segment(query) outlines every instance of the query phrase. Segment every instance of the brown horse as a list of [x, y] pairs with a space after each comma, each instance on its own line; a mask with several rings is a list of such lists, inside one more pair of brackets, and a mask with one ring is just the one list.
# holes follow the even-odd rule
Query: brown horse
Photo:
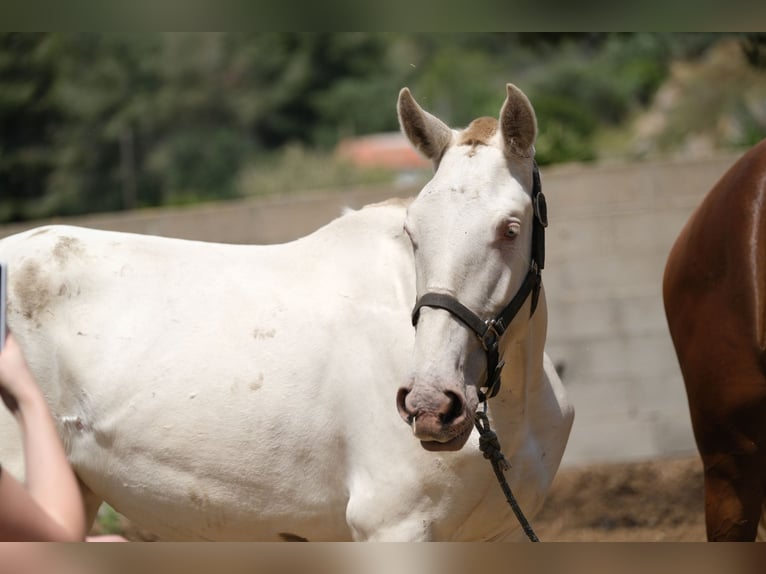
[[766, 143], [765, 139], [743, 155], [719, 180], [687, 222], [671, 250], [664, 273], [663, 292], [666, 316], [685, 384], [695, 438], [704, 468], [706, 529], [708, 540], [752, 540], [764, 537], [762, 514], [766, 489]]

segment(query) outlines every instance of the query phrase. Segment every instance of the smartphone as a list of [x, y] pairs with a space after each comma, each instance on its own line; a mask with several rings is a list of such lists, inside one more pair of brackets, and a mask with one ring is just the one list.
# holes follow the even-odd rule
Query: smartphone
[[6, 333], [6, 312], [7, 290], [7, 264], [0, 262], [0, 352], [4, 348]]

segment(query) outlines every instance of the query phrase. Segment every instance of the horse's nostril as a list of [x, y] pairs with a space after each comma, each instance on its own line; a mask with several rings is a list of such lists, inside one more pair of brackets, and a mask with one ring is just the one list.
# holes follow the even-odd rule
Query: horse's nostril
[[413, 419], [413, 414], [407, 408], [406, 403], [406, 399], [409, 393], [410, 393], [410, 389], [403, 387], [398, 390], [397, 395], [396, 401], [398, 410], [401, 417], [409, 424], [411, 424]]
[[443, 425], [447, 425], [451, 424], [463, 414], [464, 410], [464, 403], [461, 397], [456, 393], [449, 391], [444, 391], [449, 401], [446, 410], [440, 414], [440, 419]]

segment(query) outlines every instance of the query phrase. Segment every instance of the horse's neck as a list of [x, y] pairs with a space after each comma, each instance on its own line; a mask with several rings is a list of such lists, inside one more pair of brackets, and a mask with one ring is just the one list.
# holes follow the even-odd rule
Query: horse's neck
[[[502, 343], [501, 356], [505, 363], [501, 377], [501, 388], [497, 396], [489, 400], [489, 408], [493, 423], [501, 436], [511, 433], [522, 435], [518, 430], [525, 420], [529, 401], [534, 399], [544, 382], [543, 367], [543, 358], [547, 329], [547, 309], [544, 292], [541, 290], [539, 302], [534, 314], [522, 328], [510, 331]], [[529, 300], [519, 312], [518, 320], [529, 313], [530, 305]]]

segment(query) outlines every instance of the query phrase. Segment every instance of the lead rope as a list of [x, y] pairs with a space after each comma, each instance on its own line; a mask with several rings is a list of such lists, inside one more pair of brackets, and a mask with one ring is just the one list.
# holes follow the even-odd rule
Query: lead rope
[[520, 508], [504, 475], [504, 471], [510, 469], [510, 465], [502, 453], [497, 434], [491, 430], [486, 411], [487, 405], [485, 400], [484, 407], [484, 412], [477, 412], [475, 418], [475, 425], [479, 433], [479, 447], [484, 457], [491, 462], [493, 470], [510, 506], [528, 538], [533, 542], [540, 541]]

